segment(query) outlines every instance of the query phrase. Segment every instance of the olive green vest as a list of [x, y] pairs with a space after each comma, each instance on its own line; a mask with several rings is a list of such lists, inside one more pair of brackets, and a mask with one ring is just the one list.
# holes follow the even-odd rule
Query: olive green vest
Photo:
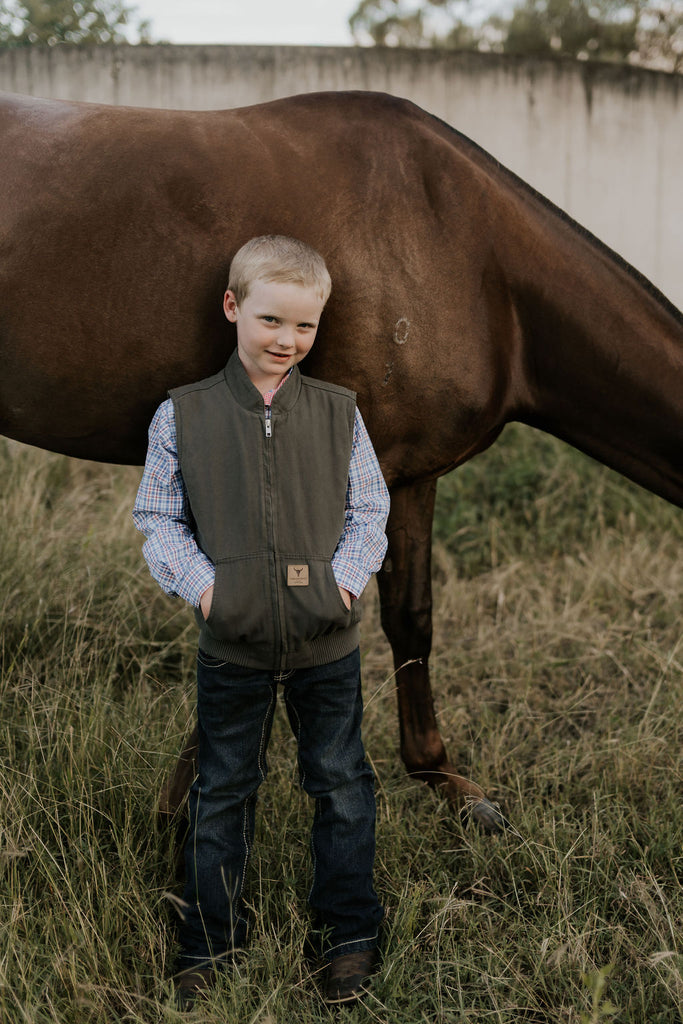
[[346, 495], [353, 438], [355, 395], [342, 388], [302, 376], [296, 367], [273, 399], [270, 415], [267, 419], [262, 395], [252, 383], [235, 352], [223, 371], [203, 381], [171, 391], [177, 430], [178, 455], [199, 546], [216, 566], [215, 593], [207, 622], [197, 609], [201, 648], [210, 655], [244, 666], [279, 671], [325, 664], [348, 655], [359, 643], [357, 602], [347, 611], [335, 581], [330, 563], [344, 528]]

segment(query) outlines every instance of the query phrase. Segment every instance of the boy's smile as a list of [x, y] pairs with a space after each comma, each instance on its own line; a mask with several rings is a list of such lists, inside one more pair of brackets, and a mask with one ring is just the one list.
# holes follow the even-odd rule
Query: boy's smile
[[246, 297], [238, 306], [233, 291], [226, 290], [223, 307], [227, 319], [236, 324], [238, 355], [252, 382], [264, 394], [276, 387], [286, 373], [308, 353], [314, 342], [324, 303], [316, 288], [292, 283], [270, 282], [256, 279]]

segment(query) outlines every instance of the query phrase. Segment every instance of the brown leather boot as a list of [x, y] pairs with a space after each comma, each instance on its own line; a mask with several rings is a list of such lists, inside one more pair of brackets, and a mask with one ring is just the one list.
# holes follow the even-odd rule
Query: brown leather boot
[[211, 968], [189, 968], [175, 976], [174, 982], [176, 1002], [179, 1009], [184, 1010], [189, 1010], [193, 1008], [198, 1000], [206, 997], [216, 983], [216, 972]]
[[379, 953], [377, 948], [365, 951], [345, 954], [330, 961], [323, 973], [323, 1001], [327, 1004], [351, 1003], [359, 999], [368, 988], [372, 974], [377, 971], [379, 963]]

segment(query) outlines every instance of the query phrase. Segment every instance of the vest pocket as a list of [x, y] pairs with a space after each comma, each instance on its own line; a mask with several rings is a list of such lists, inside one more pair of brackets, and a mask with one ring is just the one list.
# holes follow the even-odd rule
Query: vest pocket
[[360, 619], [360, 609], [354, 600], [351, 609], [347, 609], [339, 591], [330, 562], [324, 559], [310, 559], [306, 562], [308, 583], [304, 585], [291, 585], [294, 575], [291, 567], [301, 568], [295, 559], [280, 558], [277, 568], [283, 600], [284, 616], [283, 632], [288, 651], [296, 651], [318, 637], [338, 630], [348, 628]]
[[220, 641], [236, 644], [274, 645], [274, 620], [272, 598], [268, 586], [270, 576], [268, 556], [254, 556], [221, 562], [217, 562], [213, 599], [206, 625], [213, 636]]

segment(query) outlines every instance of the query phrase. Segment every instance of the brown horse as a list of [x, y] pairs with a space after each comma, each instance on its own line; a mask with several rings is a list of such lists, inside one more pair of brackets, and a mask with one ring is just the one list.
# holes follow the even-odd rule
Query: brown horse
[[[218, 370], [234, 343], [219, 302], [232, 253], [252, 235], [274, 232], [300, 236], [326, 255], [335, 287], [306, 372], [355, 389], [392, 494], [388, 557], [379, 578], [382, 622], [396, 659], [402, 758], [410, 774], [442, 788], [453, 803], [467, 798], [483, 826], [496, 828], [501, 819], [479, 788], [454, 772], [437, 729], [427, 667], [431, 635], [430, 535], [437, 478], [492, 444], [508, 420], [519, 420], [553, 433], [674, 503], [683, 504], [683, 318], [641, 275], [465, 138], [408, 102], [376, 94], [330, 92], [221, 112], [169, 112], [43, 101], [16, 97], [0, 98], [0, 431], [22, 441], [78, 457], [136, 463], [144, 458], [147, 424], [166, 390]], [[165, 800], [172, 811], [184, 795], [192, 765], [182, 758]]]

